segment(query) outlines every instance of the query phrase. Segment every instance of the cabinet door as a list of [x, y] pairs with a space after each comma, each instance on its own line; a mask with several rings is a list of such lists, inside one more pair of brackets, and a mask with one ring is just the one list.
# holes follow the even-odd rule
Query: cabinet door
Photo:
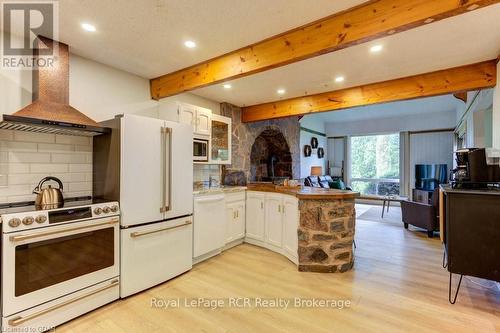
[[197, 131], [196, 130], [196, 107], [188, 104], [179, 104], [178, 108], [179, 118], [179, 122], [191, 125], [193, 128], [193, 132]]
[[285, 195], [283, 197], [283, 222], [284, 226], [283, 243], [283, 249], [292, 256], [297, 257], [298, 255], [298, 236], [297, 232], [299, 219], [298, 204], [297, 198]]
[[283, 232], [282, 215], [282, 196], [279, 194], [267, 194], [265, 199], [266, 205], [265, 209], [266, 211], [265, 221], [266, 233], [266, 240], [268, 244], [278, 247], [282, 248], [282, 236]]
[[218, 164], [231, 164], [231, 136], [232, 132], [231, 127], [232, 118], [225, 117], [218, 115], [211, 115], [211, 153], [210, 155], [211, 163]]
[[234, 229], [233, 225], [235, 224], [236, 215], [237, 207], [236, 208], [234, 204], [226, 204], [226, 221], [225, 238], [225, 242], [226, 244], [232, 242], [234, 239]]
[[233, 224], [233, 240], [242, 239], [245, 235], [245, 215], [246, 211], [245, 206], [245, 202], [240, 202], [236, 204], [236, 219]]
[[265, 196], [263, 193], [251, 192], [247, 192], [246, 205], [246, 237], [257, 240], [264, 241], [265, 239], [265, 206], [264, 202]]
[[196, 117], [196, 128], [195, 133], [201, 135], [205, 135], [209, 136], [211, 133], [211, 117], [212, 113], [211, 110], [202, 108], [197, 108]]
[[121, 119], [121, 162], [120, 192], [121, 224], [126, 226], [162, 220], [164, 216], [161, 209], [164, 205], [162, 194], [164, 185], [162, 172], [164, 160], [160, 159], [163, 155], [162, 128], [165, 124], [163, 120], [132, 115], [124, 115]]

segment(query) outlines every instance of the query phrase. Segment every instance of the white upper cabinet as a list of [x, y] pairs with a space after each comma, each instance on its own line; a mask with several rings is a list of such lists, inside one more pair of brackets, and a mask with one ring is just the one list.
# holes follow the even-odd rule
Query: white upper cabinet
[[179, 122], [189, 124], [193, 127], [193, 131], [195, 135], [210, 136], [211, 132], [211, 123], [212, 111], [208, 109], [184, 103], [179, 103], [178, 108]]
[[231, 128], [232, 122], [231, 118], [225, 117], [218, 115], [213, 114], [211, 121], [211, 145], [210, 162], [214, 164], [231, 164], [231, 135], [232, 131]]

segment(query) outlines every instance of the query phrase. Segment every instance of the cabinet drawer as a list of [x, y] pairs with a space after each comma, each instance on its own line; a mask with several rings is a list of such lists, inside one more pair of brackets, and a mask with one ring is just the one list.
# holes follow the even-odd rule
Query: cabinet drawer
[[225, 194], [225, 198], [227, 204], [228, 203], [239, 201], [245, 201], [246, 199], [246, 195], [245, 191], [240, 191], [242, 192], [230, 193]]

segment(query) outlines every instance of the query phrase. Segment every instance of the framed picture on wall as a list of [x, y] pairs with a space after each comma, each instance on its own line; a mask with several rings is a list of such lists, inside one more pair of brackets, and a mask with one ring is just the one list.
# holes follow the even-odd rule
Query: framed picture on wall
[[324, 156], [324, 148], [320, 148], [322, 147], [318, 148], [317, 153], [319, 159], [322, 159]]
[[316, 137], [312, 137], [311, 140], [311, 147], [314, 149], [318, 148], [318, 139]]
[[312, 153], [312, 149], [310, 145], [305, 145], [304, 148], [304, 156], [306, 157], [310, 157]]

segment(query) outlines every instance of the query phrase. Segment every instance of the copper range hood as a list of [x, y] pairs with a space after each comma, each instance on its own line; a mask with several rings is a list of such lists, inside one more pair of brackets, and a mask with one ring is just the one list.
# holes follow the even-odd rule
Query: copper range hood
[[[39, 36], [39, 43], [42, 42], [47, 48], [53, 48], [58, 45], [58, 53], [52, 67], [40, 67], [33, 70], [32, 87], [32, 103], [11, 115], [2, 115], [0, 119], [0, 129], [16, 130], [32, 132], [85, 136], [94, 136], [110, 132], [110, 129], [103, 127], [93, 120], [69, 105], [69, 49], [68, 45], [45, 38]], [[33, 56], [38, 57], [38, 51], [35, 47]]]

